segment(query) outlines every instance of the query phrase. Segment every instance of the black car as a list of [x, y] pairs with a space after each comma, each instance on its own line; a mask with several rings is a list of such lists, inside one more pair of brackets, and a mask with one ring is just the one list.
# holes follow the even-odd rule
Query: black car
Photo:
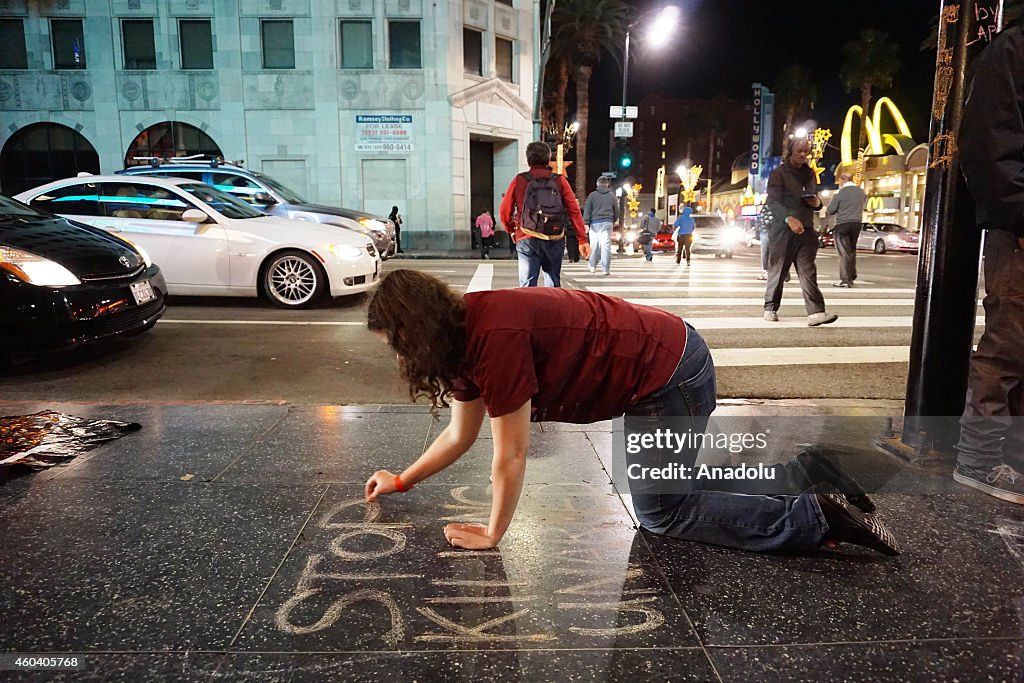
[[165, 311], [166, 284], [158, 266], [151, 263], [144, 251], [104, 231], [39, 211], [0, 194], [0, 322], [0, 353], [27, 353], [65, 348], [114, 336], [142, 333], [152, 327]]

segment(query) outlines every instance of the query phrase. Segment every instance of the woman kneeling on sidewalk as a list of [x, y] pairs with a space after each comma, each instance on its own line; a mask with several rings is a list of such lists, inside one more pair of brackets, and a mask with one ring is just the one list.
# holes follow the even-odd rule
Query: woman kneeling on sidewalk
[[[477, 292], [461, 295], [436, 278], [408, 269], [385, 275], [369, 304], [368, 327], [391, 344], [413, 399], [424, 394], [436, 408], [452, 406], [450, 423], [420, 457], [401, 474], [379, 470], [365, 483], [367, 500], [405, 491], [457, 461], [476, 440], [486, 412], [490, 417], [494, 444], [490, 524], [448, 524], [443, 531], [450, 545], [471, 549], [490, 549], [499, 543], [511, 523], [523, 485], [532, 421], [590, 423], [619, 416], [707, 418], [716, 407], [715, 369], [707, 345], [694, 327], [667, 312], [595, 293], [555, 288], [526, 288]], [[773, 465], [775, 482], [788, 482], [789, 495], [751, 495], [729, 491], [700, 489], [678, 495], [632, 491], [636, 516], [648, 531], [682, 539], [756, 551], [790, 550], [813, 551], [827, 541], [858, 543], [891, 555], [899, 552], [889, 531], [872, 514], [874, 506], [861, 489], [829, 460], [812, 450], [803, 452], [785, 465]], [[684, 453], [684, 466], [693, 467], [697, 451]]]

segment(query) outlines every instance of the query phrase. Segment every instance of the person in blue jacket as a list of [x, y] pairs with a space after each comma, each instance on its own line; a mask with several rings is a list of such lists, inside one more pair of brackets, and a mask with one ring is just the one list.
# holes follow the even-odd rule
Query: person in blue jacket
[[674, 223], [674, 227], [673, 238], [676, 244], [676, 264], [681, 264], [681, 258], [684, 252], [687, 266], [690, 266], [691, 258], [691, 251], [693, 240], [693, 234], [695, 227], [695, 222], [691, 216], [693, 209], [687, 205], [679, 215]]

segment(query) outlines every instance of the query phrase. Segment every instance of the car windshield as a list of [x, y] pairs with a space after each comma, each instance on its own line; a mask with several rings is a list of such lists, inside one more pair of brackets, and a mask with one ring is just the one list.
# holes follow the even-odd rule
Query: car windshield
[[696, 229], [717, 229], [726, 227], [725, 221], [720, 218], [712, 216], [693, 216]]
[[44, 217], [45, 215], [13, 199], [0, 195], [0, 214], [7, 216], [18, 216], [36, 218]]
[[275, 180], [262, 174], [253, 172], [253, 175], [283, 197], [286, 202], [294, 204], [299, 204], [306, 203], [305, 199], [295, 192], [287, 188]]
[[903, 226], [895, 225], [883, 225], [879, 227], [884, 231], [896, 233], [908, 233], [911, 231]]
[[234, 219], [244, 219], [261, 217], [266, 215], [231, 195], [205, 184], [195, 183], [193, 184], [183, 184], [178, 187], [201, 200], [226, 217]]

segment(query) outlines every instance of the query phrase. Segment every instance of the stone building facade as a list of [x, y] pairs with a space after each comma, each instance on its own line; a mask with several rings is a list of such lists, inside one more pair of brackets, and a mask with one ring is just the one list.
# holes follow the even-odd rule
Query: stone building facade
[[524, 166], [523, 153], [531, 135], [536, 6], [533, 0], [25, 0], [0, 0], [0, 187], [6, 194], [80, 171], [113, 172], [145, 155], [217, 154], [268, 174], [312, 201], [386, 214], [397, 204], [405, 220], [402, 242], [413, 248], [448, 248], [468, 245], [472, 215], [497, 206], [507, 181]]

